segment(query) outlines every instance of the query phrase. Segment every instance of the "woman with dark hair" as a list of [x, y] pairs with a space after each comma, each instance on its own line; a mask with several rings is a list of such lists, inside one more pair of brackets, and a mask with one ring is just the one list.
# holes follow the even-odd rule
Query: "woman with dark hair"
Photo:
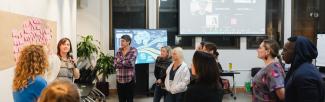
[[166, 95], [166, 91], [162, 88], [164, 88], [164, 83], [166, 75], [166, 70], [171, 63], [172, 63], [171, 52], [171, 47], [167, 46], [165, 46], [160, 49], [160, 56], [157, 57], [155, 64], [154, 74], [156, 79], [155, 85], [154, 98], [153, 97], [154, 102], [160, 102], [161, 97]]
[[71, 42], [68, 38], [63, 38], [58, 42], [57, 49], [57, 54], [59, 57], [61, 61], [59, 74], [58, 74], [57, 78], [66, 78], [72, 81], [75, 79], [78, 79], [80, 76], [79, 70], [76, 65], [75, 60], [74, 60], [72, 55], [69, 55], [72, 53], [72, 49]]
[[204, 44], [206, 45], [203, 46], [203, 51], [208, 53], [212, 54], [217, 62], [218, 67], [220, 68], [219, 71], [220, 72], [222, 72], [222, 68], [220, 62], [219, 64], [218, 56], [219, 58], [219, 53], [218, 53], [216, 44], [208, 42]]
[[298, 37], [290, 37], [285, 45], [282, 53], [284, 61], [288, 64], [292, 64], [289, 70], [285, 79], [285, 101], [288, 102], [324, 102], [324, 90], [323, 81], [319, 72], [317, 68], [311, 63], [313, 58], [314, 60], [318, 55], [317, 49], [313, 43], [309, 40], [307, 38], [300, 36], [296, 36]]
[[[252, 81], [253, 95], [253, 102], [275, 102], [284, 101], [284, 78], [285, 74], [281, 62], [281, 59], [279, 55], [279, 50], [280, 48], [277, 42], [273, 40], [269, 40], [267, 39], [262, 42], [257, 50], [258, 56], [258, 58], [262, 59], [265, 64], [265, 68], [262, 68], [254, 77]], [[276, 61], [275, 58], [276, 56], [280, 61]]]
[[[207, 42], [203, 47], [203, 51], [207, 52], [208, 53], [212, 54], [215, 59], [216, 60], [218, 69], [221, 74], [223, 71], [222, 67], [218, 59], [219, 55], [218, 51], [217, 50], [217, 46], [213, 43]], [[219, 80], [222, 87], [226, 91], [230, 92], [230, 84], [228, 79], [222, 79], [220, 76], [220, 80]]]
[[203, 48], [205, 44], [205, 42], [201, 42], [196, 46], [196, 50], [199, 51], [203, 51]]
[[114, 58], [114, 65], [116, 69], [116, 74], [117, 90], [119, 101], [120, 102], [133, 102], [134, 90], [136, 82], [135, 77], [135, 63], [137, 58], [138, 52], [136, 48], [131, 46], [131, 42], [132, 40], [130, 36], [128, 35], [122, 35], [120, 41], [120, 48], [118, 49]]
[[222, 100], [223, 94], [223, 90], [221, 87], [219, 82], [220, 78], [220, 73], [218, 69], [217, 64], [214, 57], [210, 54], [205, 52], [200, 51], [196, 51], [194, 54], [192, 61], [192, 75], [196, 78], [188, 85], [188, 89], [185, 94], [185, 102], [221, 102]]

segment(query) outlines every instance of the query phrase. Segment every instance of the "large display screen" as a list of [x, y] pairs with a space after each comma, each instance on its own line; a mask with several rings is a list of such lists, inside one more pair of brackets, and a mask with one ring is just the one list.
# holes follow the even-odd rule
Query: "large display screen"
[[240, 35], [261, 34], [265, 34], [266, 12], [266, 0], [180, 0], [179, 6], [180, 10], [179, 20], [180, 26], [180, 34], [189, 35], [215, 35], [220, 34], [225, 35], [229, 34]]
[[132, 40], [131, 42], [131, 46], [137, 48], [138, 52], [138, 55], [136, 60], [136, 64], [149, 63], [154, 63], [158, 55], [159, 57], [160, 53], [160, 48], [167, 45], [167, 30], [147, 29], [115, 29], [115, 55], [116, 53], [120, 47], [120, 39], [122, 35], [128, 35], [130, 36]]

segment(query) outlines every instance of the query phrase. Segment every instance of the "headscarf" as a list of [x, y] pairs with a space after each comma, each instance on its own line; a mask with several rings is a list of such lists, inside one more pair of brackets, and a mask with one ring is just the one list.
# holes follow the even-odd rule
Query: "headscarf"
[[293, 59], [291, 65], [291, 66], [287, 75], [286, 80], [287, 81], [296, 69], [297, 70], [303, 63], [311, 63], [313, 58], [314, 60], [318, 55], [317, 49], [315, 45], [308, 39], [302, 36], [296, 36], [294, 37], [290, 37], [288, 40], [293, 43], [295, 43], [294, 50], [294, 54], [292, 58]]

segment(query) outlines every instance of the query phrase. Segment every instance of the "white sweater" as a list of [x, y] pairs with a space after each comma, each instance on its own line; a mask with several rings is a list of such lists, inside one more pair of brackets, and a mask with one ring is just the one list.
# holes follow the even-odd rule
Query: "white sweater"
[[174, 78], [174, 80], [169, 80], [170, 75], [169, 75], [171, 70], [174, 63], [174, 62], [171, 64], [170, 65], [166, 71], [166, 75], [167, 75], [165, 80], [165, 84], [166, 90], [173, 94], [184, 92], [187, 90], [187, 85], [189, 84], [190, 80], [190, 72], [188, 67], [186, 63], [184, 62], [182, 62], [182, 64], [176, 72]]
[[45, 73], [44, 77], [48, 84], [52, 82], [56, 79], [60, 69], [60, 66], [61, 62], [59, 58], [56, 54], [53, 54], [48, 56], [49, 66]]

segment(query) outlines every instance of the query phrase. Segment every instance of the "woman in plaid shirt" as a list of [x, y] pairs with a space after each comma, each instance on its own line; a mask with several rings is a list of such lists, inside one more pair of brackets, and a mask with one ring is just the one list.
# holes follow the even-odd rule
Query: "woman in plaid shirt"
[[133, 47], [130, 46], [131, 42], [131, 37], [128, 35], [123, 35], [121, 38], [120, 42], [121, 47], [118, 50], [116, 54], [114, 60], [114, 64], [116, 69], [117, 75], [116, 73], [117, 84], [117, 88], [119, 100], [119, 102], [133, 102], [133, 96], [135, 84], [135, 63], [137, 55], [137, 49]]

